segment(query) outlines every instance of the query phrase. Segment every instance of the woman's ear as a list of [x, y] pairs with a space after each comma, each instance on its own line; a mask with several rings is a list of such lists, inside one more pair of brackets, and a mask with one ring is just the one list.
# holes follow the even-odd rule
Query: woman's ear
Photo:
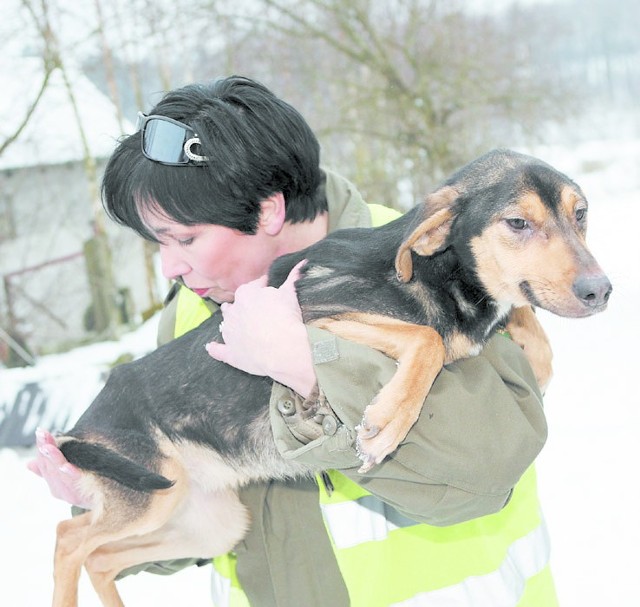
[[259, 226], [269, 235], [274, 236], [280, 233], [284, 225], [286, 209], [284, 196], [280, 191], [263, 200], [260, 203], [261, 208], [259, 222]]

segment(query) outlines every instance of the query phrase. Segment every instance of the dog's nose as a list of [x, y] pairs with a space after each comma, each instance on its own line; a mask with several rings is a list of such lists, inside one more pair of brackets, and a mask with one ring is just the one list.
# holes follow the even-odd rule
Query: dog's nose
[[583, 275], [578, 277], [573, 285], [573, 290], [576, 296], [583, 301], [584, 304], [589, 307], [598, 307], [606, 304], [612, 291], [612, 286], [607, 276], [602, 273], [597, 275]]

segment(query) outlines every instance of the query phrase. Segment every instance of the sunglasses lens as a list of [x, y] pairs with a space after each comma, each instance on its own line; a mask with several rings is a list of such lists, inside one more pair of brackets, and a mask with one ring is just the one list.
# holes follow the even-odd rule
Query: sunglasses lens
[[183, 146], [187, 138], [191, 135], [184, 127], [164, 120], [156, 119], [151, 119], [147, 121], [144, 131], [143, 140], [144, 152], [150, 158], [156, 161], [170, 163], [186, 163], [189, 161], [184, 152]]

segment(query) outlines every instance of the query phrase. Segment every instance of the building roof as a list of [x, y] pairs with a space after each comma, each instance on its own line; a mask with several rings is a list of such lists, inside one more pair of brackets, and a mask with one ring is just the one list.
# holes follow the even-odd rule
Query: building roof
[[[78, 123], [69, 94], [64, 84], [62, 72], [57, 68], [52, 73], [45, 91], [27, 125], [18, 138], [8, 146], [0, 157], [0, 170], [11, 168], [57, 164], [84, 159], [84, 155]], [[44, 77], [43, 60], [37, 57], [0, 58], [0, 145], [15, 133], [36, 98]], [[117, 139], [121, 134], [115, 106], [90, 80], [77, 69], [68, 67], [67, 71], [90, 152], [96, 158], [108, 157], [113, 150]]]

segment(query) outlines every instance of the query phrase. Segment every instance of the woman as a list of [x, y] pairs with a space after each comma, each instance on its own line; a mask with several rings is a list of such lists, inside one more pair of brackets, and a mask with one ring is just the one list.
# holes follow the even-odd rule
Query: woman
[[[211, 355], [248, 372], [273, 377], [272, 430], [283, 456], [317, 462], [329, 470], [321, 479], [247, 486], [240, 496], [253, 515], [250, 532], [231, 554], [214, 560], [214, 601], [216, 605], [464, 605], [554, 606], [556, 601], [548, 565], [548, 547], [530, 465], [546, 440], [546, 426], [535, 379], [519, 348], [500, 335], [492, 339], [480, 356], [451, 365], [441, 372], [424, 406], [430, 415], [422, 415], [401, 446], [384, 463], [362, 476], [352, 437], [365, 407], [394, 372], [395, 363], [381, 354], [303, 325], [291, 280], [280, 289], [267, 288], [262, 277], [276, 256], [302, 249], [335, 229], [384, 223], [393, 215], [387, 208], [365, 204], [353, 185], [334, 173], [320, 169], [318, 142], [305, 121], [294, 109], [255, 81], [235, 76], [204, 85], [191, 85], [168, 93], [141, 123], [139, 131], [121, 141], [108, 164], [103, 181], [104, 206], [111, 217], [159, 245], [164, 275], [175, 280], [161, 323], [161, 341], [174, 338], [197, 325], [222, 303], [225, 346], [210, 345]], [[73, 484], [83, 474], [65, 461], [46, 433], [39, 433], [40, 457], [29, 467], [46, 478], [54, 494], [74, 504], [79, 500]], [[298, 412], [307, 398], [322, 398], [335, 424], [288, 416], [292, 403]], [[174, 564], [144, 564], [143, 569], [165, 571]]]

